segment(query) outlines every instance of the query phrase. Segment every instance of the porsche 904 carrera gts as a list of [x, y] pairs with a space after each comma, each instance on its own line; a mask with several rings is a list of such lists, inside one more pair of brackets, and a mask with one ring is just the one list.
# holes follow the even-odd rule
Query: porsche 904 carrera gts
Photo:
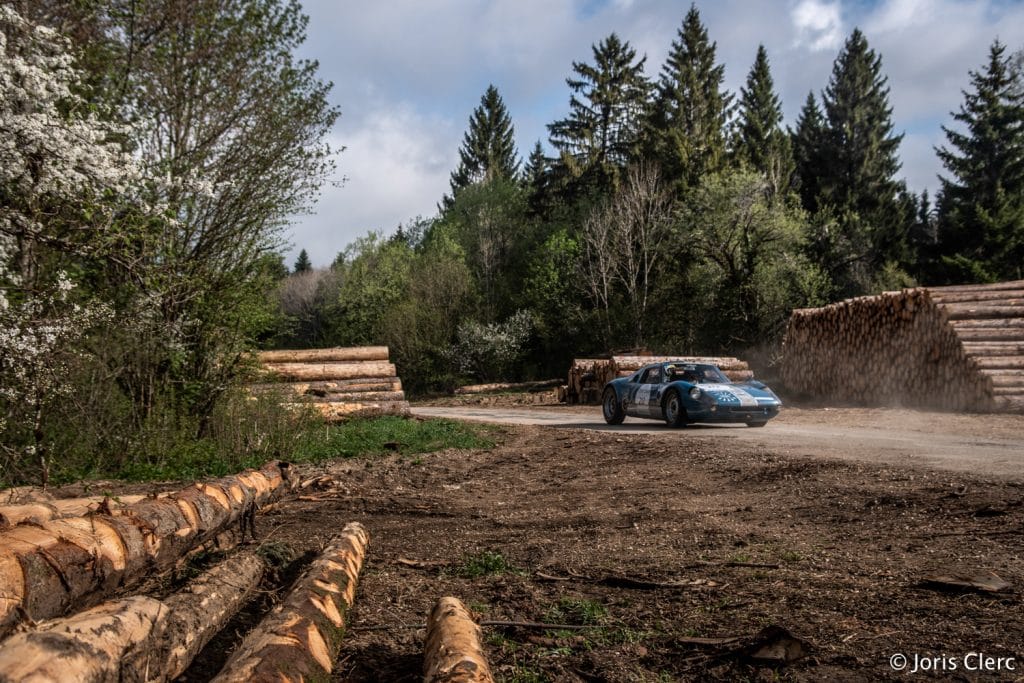
[[672, 426], [679, 427], [694, 423], [744, 423], [751, 427], [762, 427], [780, 411], [781, 401], [773, 391], [759, 381], [731, 382], [715, 365], [681, 362], [660, 362], [644, 366], [631, 375], [613, 380], [606, 385], [602, 397], [604, 419], [609, 424], [620, 424], [627, 416], [660, 419]]

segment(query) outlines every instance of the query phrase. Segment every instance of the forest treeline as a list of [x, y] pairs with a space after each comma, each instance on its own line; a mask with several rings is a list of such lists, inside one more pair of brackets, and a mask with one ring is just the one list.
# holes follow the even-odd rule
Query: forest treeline
[[313, 269], [306, 253], [290, 268], [283, 263], [287, 223], [310, 206], [335, 169], [327, 136], [339, 114], [315, 63], [295, 57], [308, 23], [297, 0], [7, 0], [0, 10], [0, 484], [112, 473], [220, 452], [286, 455], [294, 437], [289, 414], [240, 390], [256, 347], [387, 344], [411, 392], [450, 388], [459, 382], [561, 375], [570, 357], [632, 346], [679, 353], [772, 351], [790, 309], [914, 283], [973, 282], [1019, 277], [1024, 254], [1024, 143], [1020, 54], [995, 41], [982, 65], [965, 65], [964, 99], [938, 151], [947, 172], [935, 201], [902, 185], [883, 62], [859, 30], [848, 36], [827, 84], [814, 84], [794, 126], [784, 127], [766, 50], [759, 49], [739, 94], [723, 90], [723, 66], [695, 7], [689, 10], [656, 78], [648, 79], [646, 59], [619, 35], [608, 35], [567, 68], [568, 111], [525, 156], [515, 147], [513, 123], [497, 88], [489, 87], [472, 113], [448, 193], [438, 199], [437, 216], [411, 220], [391, 234], [370, 233], [337, 255], [331, 268]]
[[862, 294], [914, 285], [977, 282], [1021, 278], [1024, 261], [1024, 112], [1022, 108], [1022, 57], [995, 40], [983, 65], [965, 68], [964, 103], [945, 129], [946, 143], [936, 151], [946, 169], [937, 198], [917, 194], [900, 179], [899, 134], [894, 128], [883, 61], [859, 29], [852, 32], [836, 57], [828, 83], [813, 86], [794, 125], [785, 127], [766, 49], [759, 45], [739, 94], [724, 90], [724, 66], [695, 6], [690, 8], [655, 79], [646, 77], [646, 58], [615, 33], [595, 43], [588, 58], [570, 65], [567, 116], [549, 124], [548, 155], [539, 140], [524, 160], [515, 146], [513, 122], [497, 88], [490, 85], [470, 117], [447, 194], [440, 198], [436, 217], [409, 222], [390, 235], [373, 233], [349, 246], [328, 269], [312, 269], [304, 251], [278, 293], [284, 324], [271, 342], [287, 347], [387, 343], [410, 390], [445, 389], [469, 378], [484, 380], [563, 375], [571, 357], [641, 346], [665, 353], [746, 354], [771, 363], [789, 311]]

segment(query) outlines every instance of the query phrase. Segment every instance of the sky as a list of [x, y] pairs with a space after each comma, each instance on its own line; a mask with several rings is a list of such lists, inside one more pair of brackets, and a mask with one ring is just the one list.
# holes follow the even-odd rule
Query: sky
[[[330, 98], [342, 113], [329, 138], [338, 150], [336, 174], [308, 215], [296, 216], [291, 227], [289, 265], [303, 247], [316, 267], [328, 265], [349, 243], [373, 230], [388, 234], [418, 216], [432, 217], [458, 161], [458, 150], [470, 116], [489, 84], [497, 86], [513, 121], [520, 155], [526, 157], [538, 139], [550, 155], [546, 125], [567, 115], [570, 90], [565, 82], [574, 61], [592, 63], [592, 46], [614, 31], [647, 57], [646, 74], [655, 79], [690, 6], [685, 0], [380, 0], [371, 4], [348, 0], [302, 0], [310, 22], [300, 57], [318, 60], [321, 77], [334, 83]], [[766, 49], [787, 125], [792, 126], [810, 90], [818, 97], [828, 82], [833, 63], [851, 30], [859, 27], [882, 60], [882, 72], [888, 79], [895, 131], [904, 135], [899, 151], [903, 166], [899, 174], [913, 192], [936, 189], [941, 168], [933, 149], [946, 143], [941, 127], [954, 125], [950, 113], [960, 108], [971, 70], [981, 70], [996, 37], [1012, 52], [1024, 48], [1024, 0], [701, 0], [695, 3], [725, 70], [725, 89], [736, 94], [744, 83], [760, 42]]]

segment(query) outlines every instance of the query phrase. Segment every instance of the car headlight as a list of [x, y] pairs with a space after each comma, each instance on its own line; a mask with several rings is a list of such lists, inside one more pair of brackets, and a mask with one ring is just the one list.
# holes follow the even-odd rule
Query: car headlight
[[690, 398], [694, 400], [699, 400], [702, 394], [701, 390], [697, 387], [693, 387], [689, 392]]

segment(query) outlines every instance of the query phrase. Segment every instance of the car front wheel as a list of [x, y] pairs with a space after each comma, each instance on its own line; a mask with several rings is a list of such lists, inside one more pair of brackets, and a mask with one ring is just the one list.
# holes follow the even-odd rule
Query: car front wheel
[[625, 418], [625, 414], [622, 405], [619, 401], [617, 396], [615, 390], [609, 387], [605, 390], [602, 402], [603, 408], [603, 415], [606, 422], [611, 425], [621, 424]]
[[686, 412], [679, 394], [677, 390], [672, 390], [666, 398], [663, 407], [664, 419], [669, 426], [676, 427], [681, 427], [686, 425]]

